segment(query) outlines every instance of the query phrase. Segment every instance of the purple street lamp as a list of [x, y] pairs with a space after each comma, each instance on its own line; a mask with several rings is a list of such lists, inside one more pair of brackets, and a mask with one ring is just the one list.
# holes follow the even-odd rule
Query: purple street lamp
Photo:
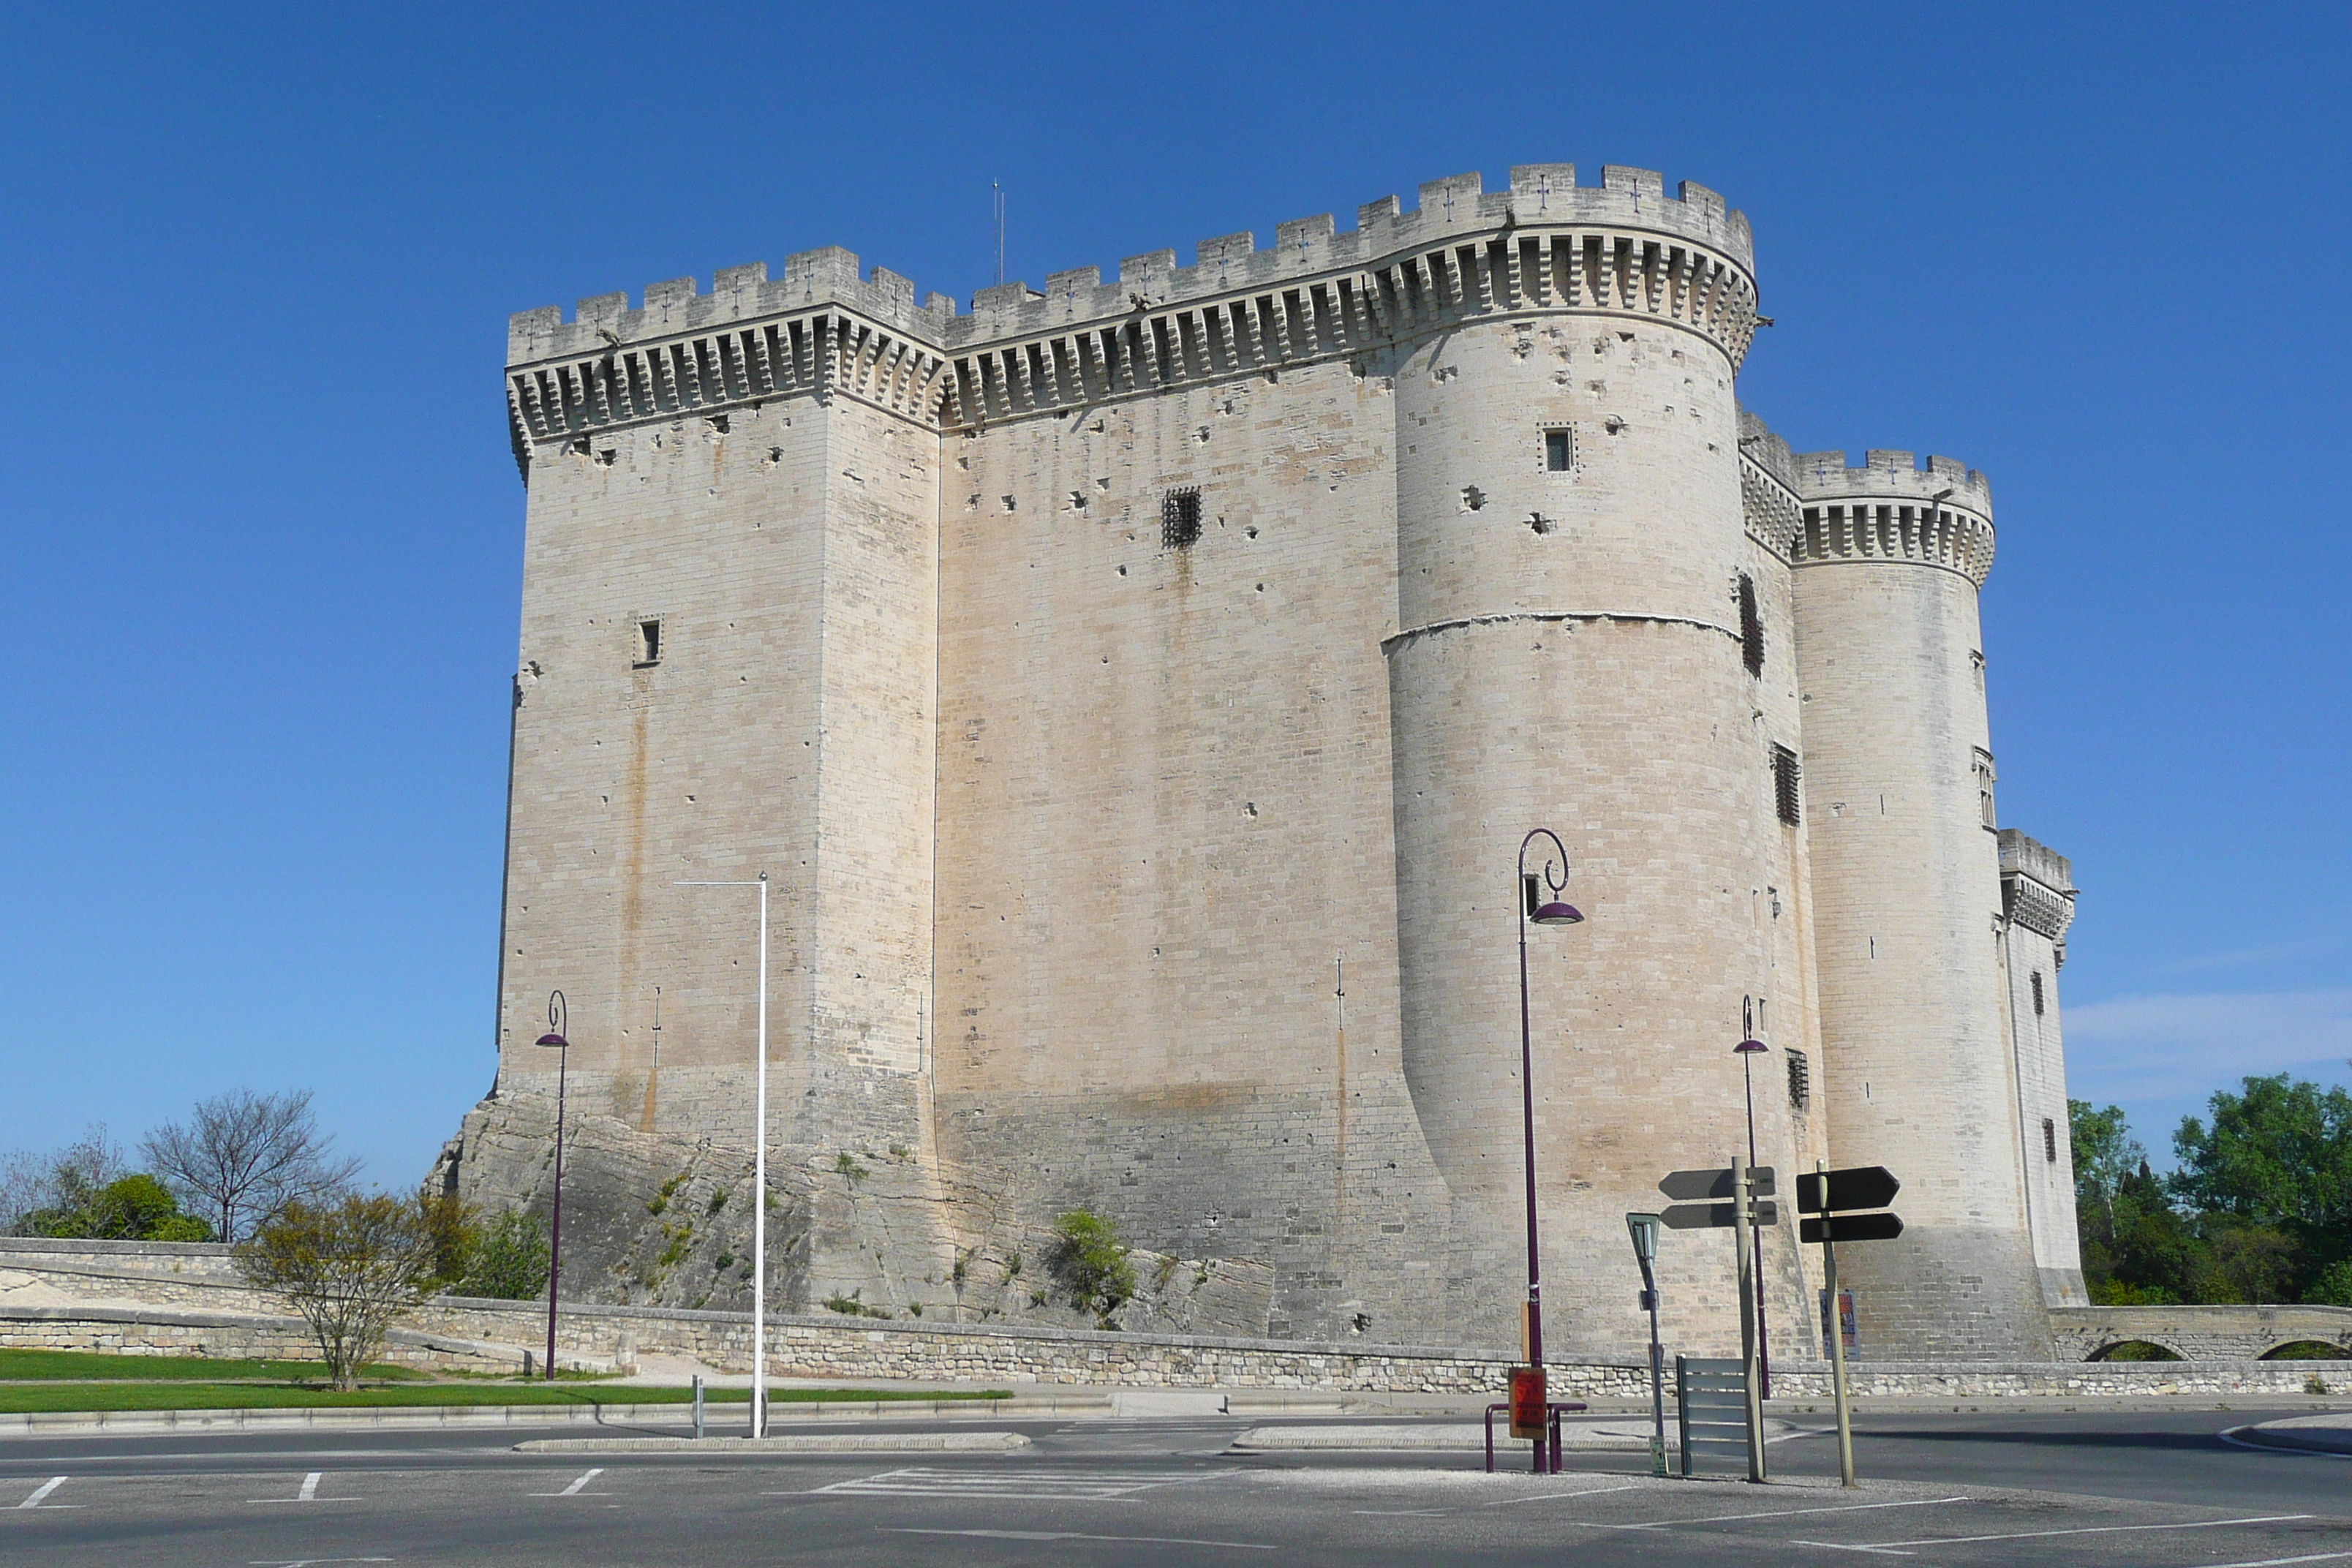
[[[1769, 1047], [1755, 1037], [1754, 998], [1743, 997], [1743, 1040], [1733, 1048], [1741, 1058], [1746, 1100], [1748, 1162], [1751, 1171], [1757, 1162], [1751, 1064], [1752, 1056], [1768, 1051]], [[1759, 1368], [1759, 1397], [1769, 1398], [1769, 1369], [1765, 1324], [1765, 1289], [1761, 1254], [1761, 1226], [1751, 1226], [1754, 1250], [1754, 1283]]]
[[[1517, 928], [1528, 1246], [1527, 1340], [1529, 1367], [1539, 1375], [1544, 1363], [1541, 1336], [1535, 1137], [1533, 1124], [1532, 1061], [1526, 931], [1529, 924], [1549, 926], [1580, 923], [1584, 918], [1579, 910], [1558, 899], [1569, 879], [1568, 857], [1560, 838], [1548, 828], [1538, 828], [1526, 835], [1519, 852], [1517, 868], [1521, 901]], [[1527, 850], [1538, 837], [1547, 838], [1558, 852], [1558, 868], [1548, 854], [1540, 875], [1528, 871]], [[1545, 1450], [1542, 1438], [1536, 1442], [1538, 1468], [1542, 1468]]]
[[565, 1086], [568, 1065], [568, 1041], [563, 1033], [568, 1016], [562, 992], [551, 991], [548, 1006], [549, 1032], [535, 1041], [538, 1046], [555, 1048], [559, 1050], [559, 1099], [555, 1152], [554, 1189], [551, 1231], [551, 1258], [545, 1379], [551, 1381], [555, 1378], [558, 1287], [560, 1273], [561, 1214]]

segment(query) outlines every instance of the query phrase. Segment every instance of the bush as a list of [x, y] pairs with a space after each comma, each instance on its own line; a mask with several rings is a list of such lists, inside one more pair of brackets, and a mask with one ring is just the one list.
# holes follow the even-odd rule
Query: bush
[[436, 1218], [429, 1200], [352, 1195], [329, 1207], [293, 1202], [257, 1229], [235, 1253], [239, 1269], [257, 1289], [285, 1299], [310, 1327], [336, 1389], [356, 1390], [362, 1368], [379, 1352], [393, 1318], [419, 1301], [434, 1272], [438, 1251]]
[[533, 1300], [546, 1293], [551, 1260], [551, 1249], [545, 1225], [536, 1215], [509, 1209], [478, 1230], [464, 1271], [453, 1289], [455, 1294], [497, 1300]]
[[1070, 1292], [1076, 1305], [1103, 1320], [1135, 1294], [1137, 1282], [1127, 1247], [1110, 1221], [1084, 1209], [1065, 1213], [1055, 1223], [1056, 1247], [1050, 1262], [1056, 1277]]

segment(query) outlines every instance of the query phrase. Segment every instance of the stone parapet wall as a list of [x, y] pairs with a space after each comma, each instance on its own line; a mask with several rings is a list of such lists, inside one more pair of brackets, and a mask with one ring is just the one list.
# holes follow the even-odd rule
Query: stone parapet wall
[[[1421, 1347], [1272, 1342], [966, 1326], [877, 1326], [797, 1318], [772, 1321], [772, 1376], [1090, 1386], [1262, 1388], [1342, 1393], [1499, 1394], [1505, 1387], [1509, 1361]], [[2333, 1391], [2352, 1390], [2352, 1362], [2205, 1361], [2171, 1363], [1863, 1363], [1848, 1369], [1855, 1397], [2032, 1398], [2217, 1397], [2305, 1394], [2313, 1377]], [[315, 1345], [299, 1318], [189, 1312], [0, 1309], [0, 1347], [233, 1358], [315, 1359]], [[749, 1371], [751, 1326], [747, 1316], [646, 1308], [585, 1308], [559, 1314], [559, 1355], [565, 1365], [610, 1371], [619, 1351], [688, 1358], [723, 1371]], [[512, 1372], [544, 1326], [539, 1305], [441, 1299], [391, 1335], [383, 1360], [420, 1369]], [[1591, 1401], [1646, 1398], [1647, 1367], [1628, 1359], [1555, 1363], [1549, 1368], [1554, 1396]], [[1832, 1397], [1826, 1363], [1782, 1363], [1773, 1372], [1775, 1398], [1813, 1402]]]
[[231, 1247], [219, 1244], [130, 1242], [0, 1237], [0, 1306], [61, 1305], [79, 1301], [124, 1303], [238, 1312], [267, 1311], [268, 1306], [236, 1272]]
[[[41, 1350], [221, 1359], [318, 1361], [318, 1342], [302, 1319], [262, 1314], [79, 1308], [0, 1307], [0, 1349]], [[520, 1369], [522, 1352], [516, 1347], [462, 1340], [408, 1328], [392, 1330], [379, 1361], [420, 1370], [511, 1373]], [[566, 1358], [564, 1363], [607, 1371], [610, 1363]]]

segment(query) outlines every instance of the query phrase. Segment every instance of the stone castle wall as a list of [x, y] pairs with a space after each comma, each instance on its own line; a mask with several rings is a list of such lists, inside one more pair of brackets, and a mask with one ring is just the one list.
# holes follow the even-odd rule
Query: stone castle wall
[[[770, 1128], [789, 1163], [787, 1302], [992, 1268], [1010, 1290], [1016, 1247], [974, 1238], [1087, 1206], [1164, 1256], [1254, 1260], [1273, 1270], [1272, 1332], [1511, 1345], [1521, 1268], [1514, 852], [1530, 826], [1562, 834], [1583, 926], [1528, 933], [1551, 1348], [1614, 1354], [1641, 1338], [1621, 1226], [1669, 1168], [1721, 1163], [1748, 1139], [1742, 1032], [1770, 1044], [1753, 1096], [1757, 1157], [1782, 1171], [1883, 1157], [1919, 1195], [1919, 1238], [1866, 1289], [1875, 1331], [1935, 1352], [2012, 1352], [2041, 1336], [2018, 1172], [2024, 1134], [1989, 939], [1956, 934], [1999, 910], [1997, 873], [1936, 798], [1902, 828], [1934, 841], [1925, 879], [1820, 847], [1821, 810], [1783, 820], [1773, 756], [1879, 743], [1948, 784], [1916, 737], [1982, 739], [1982, 697], [1948, 689], [1991, 539], [1982, 478], [1941, 463], [1884, 477], [1889, 494], [1954, 489], [1953, 512], [1904, 545], [1908, 620], [1826, 585], [1867, 539], [1808, 522], [1808, 466], [1737, 406], [1733, 383], [1758, 321], [1748, 226], [1709, 190], [1615, 166], [1585, 188], [1567, 165], [1526, 165], [1498, 192], [1466, 175], [1361, 208], [1351, 231], [1322, 216], [1201, 243], [1189, 268], [1166, 251], [982, 291], [968, 313], [838, 249], [687, 280], [514, 318], [508, 382], [512, 435], [530, 490], [498, 1096], [544, 1107], [554, 1058], [531, 1045], [547, 990], [571, 998], [571, 1093], [651, 1138], [743, 1144], [754, 1021], [753, 891], [677, 882], [771, 878]], [[1673, 1237], [1662, 1263], [1675, 1334], [1715, 1351], [1737, 1342], [1724, 1237]], [[820, 1215], [826, 1165], [889, 1156], [911, 1216], [887, 1242]], [[1876, 990], [1844, 949], [1897, 885], [1924, 946], [1904, 986]], [[1979, 1120], [1982, 1148], [1876, 1109], [1889, 1072], [1913, 1101], [2005, 1084], [2007, 1116]], [[1811, 1318], [1813, 1267], [1785, 1224], [1766, 1236], [1767, 1310], [1782, 1331]], [[532, 1156], [511, 1140], [475, 1136], [455, 1168], [461, 1190], [514, 1196]], [[1814, 681], [1834, 645], [1848, 673], [1911, 666], [1934, 622], [1937, 680]], [[1871, 1054], [1924, 1027], [1966, 1037], [1961, 1066]], [[1958, 1190], [1988, 1150], [2011, 1174]]]

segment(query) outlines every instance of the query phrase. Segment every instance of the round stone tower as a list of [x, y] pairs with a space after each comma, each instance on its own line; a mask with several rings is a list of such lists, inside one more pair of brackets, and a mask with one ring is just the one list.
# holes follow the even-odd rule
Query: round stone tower
[[[1755, 325], [1749, 231], [1712, 193], [1686, 184], [1669, 200], [1654, 173], [1611, 167], [1600, 190], [1577, 190], [1564, 170], [1516, 170], [1507, 205], [1467, 179], [1422, 188], [1419, 245], [1381, 294], [1400, 323], [1395, 371], [1399, 633], [1389, 641], [1403, 1053], [1416, 1111], [1452, 1202], [1451, 1287], [1474, 1310], [1465, 1338], [1508, 1344], [1525, 1279], [1516, 855], [1529, 828], [1555, 827], [1574, 863], [1566, 898], [1588, 916], [1580, 926], [1528, 931], [1535, 1108], [1549, 1350], [1627, 1350], [1642, 1337], [1622, 1214], [1660, 1206], [1655, 1183], [1670, 1168], [1722, 1164], [1746, 1140], [1738, 1058], [1743, 987], [1761, 962], [1751, 898], [1778, 831], [1737, 604], [1744, 542], [1733, 378]], [[1675, 1233], [1662, 1258], [1671, 1336], [1701, 1354], [1737, 1352], [1729, 1232]], [[1799, 1321], [1795, 1255], [1785, 1226], [1766, 1246], [1772, 1312], [1781, 1325]], [[1759, 1099], [1759, 1159], [1789, 1171], [1789, 1126], [1780, 1096]]]
[[1831, 1142], [1837, 1165], [1885, 1164], [1902, 1180], [1903, 1237], [1842, 1253], [1840, 1268], [1854, 1292], [1862, 1353], [1870, 1358], [2043, 1359], [2050, 1347], [2016, 1154], [2021, 1136], [2004, 1014], [2000, 948], [2001, 897], [1978, 597], [1994, 551], [1990, 490], [1981, 474], [1938, 457], [1921, 470], [1908, 451], [1871, 451], [1859, 469], [1833, 451], [1792, 459], [1803, 511], [1793, 576], [1806, 742], [1804, 789], [1818, 922], [1816, 950]]

